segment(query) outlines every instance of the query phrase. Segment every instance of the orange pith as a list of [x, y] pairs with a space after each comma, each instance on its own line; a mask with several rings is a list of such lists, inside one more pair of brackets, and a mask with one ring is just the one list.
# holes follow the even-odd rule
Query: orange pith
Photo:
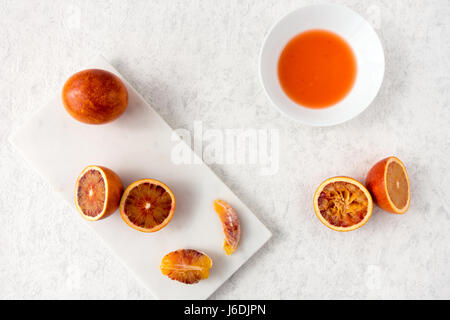
[[314, 197], [314, 207], [317, 217], [328, 227], [337, 231], [350, 231], [358, 228], [365, 224], [370, 217], [373, 209], [373, 204], [371, 196], [367, 189], [359, 182], [351, 178], [345, 177], [336, 177], [325, 180], [318, 188]]
[[128, 225], [137, 230], [144, 232], [154, 232], [160, 230], [169, 223], [172, 218], [175, 208], [175, 198], [172, 192], [168, 186], [161, 182], [153, 179], [142, 179], [131, 184], [124, 192], [120, 205], [121, 216]]
[[78, 210], [85, 219], [92, 221], [98, 220], [110, 215], [118, 208], [121, 196], [123, 192], [123, 186], [120, 179], [116, 173], [109, 169], [101, 166], [87, 166], [82, 172], [77, 179], [75, 190], [75, 203]]
[[228, 255], [232, 254], [236, 249], [239, 243], [241, 230], [240, 229], [240, 222], [238, 216], [236, 212], [229, 204], [222, 200], [218, 199], [214, 201], [214, 208], [219, 217], [222, 224], [223, 230], [225, 237], [223, 248]]
[[167, 275], [171, 279], [187, 284], [193, 284], [209, 277], [209, 271], [212, 266], [212, 260], [205, 254], [199, 251], [191, 249], [181, 249], [172, 252], [164, 256], [161, 263], [160, 268], [163, 275]]
[[392, 213], [401, 214], [405, 213], [408, 210], [411, 196], [409, 179], [404, 164], [396, 157], [392, 156], [384, 159], [375, 164], [368, 173], [366, 180], [367, 187], [372, 194], [377, 205], [384, 210]]

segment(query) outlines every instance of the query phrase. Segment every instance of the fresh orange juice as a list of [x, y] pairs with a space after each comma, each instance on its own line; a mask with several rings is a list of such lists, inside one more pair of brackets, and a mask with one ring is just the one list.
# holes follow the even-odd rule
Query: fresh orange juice
[[289, 98], [300, 105], [311, 108], [325, 108], [333, 105], [339, 102], [349, 93], [353, 86], [356, 78], [357, 70], [357, 64], [355, 56], [351, 47], [343, 38], [332, 32], [324, 30], [309, 30], [296, 36], [287, 43], [280, 56], [278, 64], [278, 76], [282, 88]]

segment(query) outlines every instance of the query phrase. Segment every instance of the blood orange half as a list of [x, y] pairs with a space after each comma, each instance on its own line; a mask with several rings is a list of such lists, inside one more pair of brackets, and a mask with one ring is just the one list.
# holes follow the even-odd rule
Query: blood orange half
[[111, 170], [105, 167], [92, 165], [85, 168], [77, 178], [75, 190], [75, 203], [78, 210], [84, 218], [91, 221], [95, 221], [107, 217], [117, 210], [123, 190], [123, 185], [118, 175]]
[[147, 232], [155, 232], [163, 228], [169, 223], [173, 216], [176, 202], [174, 195], [168, 186], [158, 180], [150, 179], [143, 179], [135, 182], [126, 188], [120, 203], [120, 212], [123, 219], [127, 224], [138, 231]]
[[405, 213], [409, 209], [411, 195], [409, 179], [404, 165], [397, 157], [391, 156], [380, 161], [372, 167], [367, 176], [366, 181], [366, 186], [372, 194], [377, 205], [384, 210], [392, 213], [401, 214]]
[[369, 192], [361, 183], [354, 179], [347, 177], [336, 177], [325, 180], [318, 188], [314, 197], [314, 208], [317, 216], [323, 224], [332, 229], [338, 231], [349, 231], [357, 229], [366, 223], [372, 214], [373, 206], [372, 198]]

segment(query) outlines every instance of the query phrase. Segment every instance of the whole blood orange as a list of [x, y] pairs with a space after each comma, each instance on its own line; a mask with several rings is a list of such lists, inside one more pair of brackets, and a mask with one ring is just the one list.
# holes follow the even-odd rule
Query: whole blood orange
[[113, 121], [125, 112], [128, 104], [128, 92], [123, 82], [116, 76], [110, 72], [98, 69], [88, 69], [77, 73], [71, 76], [64, 85], [62, 92], [62, 99], [65, 108], [72, 117], [79, 121], [89, 124], [102, 124]]
[[155, 232], [161, 229], [169, 223], [173, 216], [176, 203], [174, 195], [168, 186], [158, 180], [150, 179], [143, 179], [135, 182], [126, 188], [120, 203], [120, 212], [123, 219], [127, 224], [138, 231], [147, 232]]
[[187, 284], [193, 284], [209, 277], [209, 272], [212, 266], [212, 261], [206, 254], [196, 250], [190, 249], [181, 249], [169, 253], [163, 257], [160, 267], [160, 269], [163, 275], [167, 275], [171, 279]]
[[232, 254], [236, 249], [238, 245], [240, 238], [241, 231], [240, 226], [240, 222], [238, 216], [236, 212], [229, 204], [222, 200], [214, 200], [214, 208], [219, 217], [222, 224], [223, 230], [225, 237], [223, 248], [228, 255]]
[[349, 231], [357, 229], [366, 223], [372, 214], [373, 206], [373, 202], [369, 191], [359, 182], [354, 179], [347, 177], [336, 177], [325, 180], [318, 188], [314, 197], [314, 208], [317, 216], [323, 224], [332, 229], [338, 231]]
[[366, 178], [366, 186], [373, 195], [375, 203], [382, 209], [392, 213], [401, 214], [405, 213], [408, 210], [410, 202], [410, 182], [404, 164], [396, 157], [392, 156], [384, 159], [374, 165], [369, 172]]
[[76, 185], [75, 203], [78, 210], [84, 218], [91, 221], [95, 221], [107, 217], [117, 210], [123, 191], [123, 185], [118, 175], [111, 170], [105, 167], [92, 165], [85, 168], [77, 178]]

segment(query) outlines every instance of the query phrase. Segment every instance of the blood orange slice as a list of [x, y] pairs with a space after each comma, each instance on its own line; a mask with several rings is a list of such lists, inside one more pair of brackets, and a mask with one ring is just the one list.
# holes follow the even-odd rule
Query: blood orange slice
[[337, 231], [349, 231], [357, 229], [366, 223], [372, 214], [373, 206], [373, 202], [369, 191], [359, 182], [351, 178], [345, 177], [335, 177], [325, 180], [318, 188], [314, 197], [314, 209], [320, 221], [330, 228]]
[[372, 167], [367, 176], [366, 181], [366, 186], [372, 194], [377, 205], [384, 210], [392, 213], [401, 214], [405, 213], [409, 209], [411, 195], [409, 179], [404, 165], [397, 157], [391, 156], [380, 161]]
[[196, 250], [190, 249], [181, 249], [169, 253], [163, 257], [160, 267], [160, 269], [163, 275], [167, 275], [171, 279], [187, 284], [193, 284], [209, 277], [209, 272], [212, 266], [212, 260], [206, 254]]
[[127, 187], [122, 197], [120, 204], [120, 212], [123, 219], [127, 224], [138, 231], [147, 232], [155, 232], [166, 226], [172, 218], [175, 210], [175, 199], [174, 195], [168, 186], [158, 180], [150, 179], [143, 179], [133, 183]]
[[228, 255], [232, 254], [236, 249], [238, 245], [240, 238], [241, 231], [240, 226], [240, 222], [238, 216], [236, 212], [229, 204], [222, 200], [214, 200], [214, 208], [218, 215], [222, 224], [223, 230], [225, 237], [223, 248]]
[[104, 218], [108, 216], [117, 210], [123, 190], [123, 185], [118, 175], [111, 170], [105, 167], [92, 165], [85, 168], [78, 177], [76, 182], [75, 203], [78, 210], [84, 218], [91, 221], [95, 221]]

